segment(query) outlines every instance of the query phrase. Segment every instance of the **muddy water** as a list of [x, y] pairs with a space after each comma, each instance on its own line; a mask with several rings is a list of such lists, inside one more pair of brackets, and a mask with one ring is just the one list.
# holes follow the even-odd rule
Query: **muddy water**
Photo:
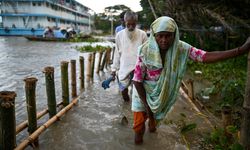
[[[89, 84], [80, 99], [78, 105], [71, 110], [58, 122], [45, 131], [39, 138], [40, 147], [37, 149], [48, 150], [56, 150], [63, 149], [67, 150], [74, 149], [104, 150], [129, 149], [156, 149], [160, 150], [185, 149], [185, 146], [181, 144], [181, 137], [175, 127], [163, 125], [159, 127], [157, 133], [145, 133], [144, 145], [138, 147], [133, 144], [132, 117], [132, 113], [130, 110], [130, 104], [123, 102], [117, 89], [117, 83], [112, 83], [111, 88], [107, 90], [103, 90], [100, 85], [103, 80], [107, 77], [109, 73], [100, 73], [100, 76], [95, 75], [94, 84]], [[25, 101], [24, 84], [23, 80], [25, 77], [34, 76], [38, 78], [36, 94], [37, 106], [37, 111], [43, 110], [46, 106], [47, 102], [46, 97], [44, 76], [42, 72], [43, 68], [47, 66], [51, 66], [55, 67], [55, 81], [57, 102], [61, 101], [60, 62], [64, 60], [68, 61], [72, 59], [78, 60], [79, 56], [84, 56], [86, 61], [87, 55], [76, 51], [72, 47], [76, 45], [75, 43], [37, 42], [29, 41], [21, 37], [0, 37], [0, 91], [7, 90], [17, 92], [16, 103], [16, 119], [17, 124], [27, 119]], [[27, 136], [27, 130], [26, 130], [17, 135], [17, 145]], [[125, 115], [128, 119], [128, 125], [121, 124], [121, 119]], [[42, 125], [49, 117], [45, 117], [39, 121], [37, 125]], [[77, 71], [79, 70], [77, 65]]]
[[[140, 146], [135, 146], [133, 142], [134, 135], [132, 128], [133, 123], [132, 114], [130, 110], [130, 103], [124, 103], [117, 89], [117, 84], [113, 83], [109, 89], [105, 90], [100, 88], [101, 86], [99, 81], [96, 81], [94, 85], [90, 86], [83, 94], [77, 106], [71, 111], [58, 123], [49, 128], [49, 131], [43, 134], [40, 138], [40, 149], [51, 149], [55, 150], [64, 149], [71, 150], [69, 149], [104, 150], [129, 150], [133, 149], [144, 150], [149, 150], [153, 149], [162, 150], [185, 149], [183, 145], [179, 144], [182, 142], [180, 135], [176, 133], [175, 127], [163, 125], [159, 127], [157, 133], [150, 133], [146, 129], [144, 141], [144, 144]], [[122, 124], [121, 121], [124, 115], [128, 118], [128, 124]]]

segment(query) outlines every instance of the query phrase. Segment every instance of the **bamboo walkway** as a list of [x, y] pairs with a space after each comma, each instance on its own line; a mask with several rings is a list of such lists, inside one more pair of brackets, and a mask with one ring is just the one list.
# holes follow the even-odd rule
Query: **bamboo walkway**
[[[146, 130], [144, 137], [144, 144], [139, 146], [134, 145], [133, 140], [134, 136], [132, 128], [133, 119], [132, 118], [132, 113], [130, 109], [130, 103], [125, 103], [123, 102], [119, 93], [117, 83], [111, 83], [111, 87], [105, 91], [101, 86], [101, 81], [105, 80], [105, 74], [103, 77], [95, 76], [95, 80], [93, 84], [89, 84], [82, 94], [76, 107], [70, 110], [66, 115], [62, 117], [60, 121], [50, 127], [43, 133], [39, 137], [39, 147], [35, 149], [46, 150], [72, 150], [70, 149], [79, 150], [83, 149], [86, 150], [114, 150], [119, 149], [126, 150], [136, 149], [150, 150], [152, 149], [163, 150], [199, 149], [200, 134], [211, 131], [211, 125], [206, 116], [200, 113], [192, 102], [182, 95], [178, 96], [178, 99], [172, 110], [168, 115], [167, 119], [158, 128], [156, 133], [150, 133]], [[197, 123], [197, 128], [191, 131], [184, 136], [180, 134], [178, 127], [183, 120], [186, 123]], [[125, 115], [128, 119], [128, 125], [122, 121]], [[30, 146], [26, 149], [32, 149]], [[183, 113], [185, 117], [183, 119]]]

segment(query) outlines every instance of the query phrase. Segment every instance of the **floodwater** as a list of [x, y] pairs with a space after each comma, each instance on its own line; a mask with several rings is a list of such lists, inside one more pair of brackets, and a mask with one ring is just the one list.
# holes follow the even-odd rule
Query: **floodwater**
[[[105, 72], [101, 72], [100, 75], [95, 74], [93, 83], [89, 83], [84, 91], [80, 96], [79, 103], [57, 122], [46, 130], [39, 138], [39, 149], [44, 150], [57, 150], [61, 149], [68, 150], [74, 149], [79, 150], [113, 150], [122, 149], [126, 150], [135, 149], [149, 150], [153, 149], [164, 150], [171, 150], [176, 149], [180, 150], [187, 149], [183, 141], [181, 136], [174, 125], [160, 125], [156, 133], [150, 133], [146, 130], [144, 142], [143, 146], [135, 146], [133, 142], [134, 135], [132, 128], [132, 113], [130, 109], [131, 104], [123, 102], [119, 93], [116, 82], [111, 83], [111, 88], [104, 90], [101, 86], [101, 82], [108, 77], [109, 74], [106, 69]], [[49, 42], [37, 42], [29, 41], [21, 37], [0, 37], [0, 91], [14, 91], [17, 93], [16, 102], [16, 122], [18, 124], [27, 119], [27, 115], [25, 99], [24, 83], [23, 79], [32, 76], [38, 78], [36, 93], [37, 112], [46, 108], [47, 103], [46, 96], [44, 75], [42, 71], [45, 66], [53, 66], [55, 69], [55, 80], [57, 103], [61, 101], [60, 65], [60, 61], [69, 61], [73, 59], [77, 60], [77, 75], [79, 70], [79, 56], [84, 56], [86, 65], [87, 54], [81, 53], [77, 51], [73, 48], [76, 44], [80, 45], [85, 43], [71, 43]], [[26, 129], [17, 135], [17, 145], [28, 136]], [[186, 104], [181, 104], [185, 109], [182, 113], [187, 110], [192, 112], [192, 108]], [[124, 115], [128, 118], [128, 124], [122, 124], [121, 121]], [[47, 116], [37, 122], [39, 126], [46, 122]], [[176, 112], [180, 113], [182, 108]], [[79, 80], [77, 85], [79, 88]], [[190, 110], [186, 109], [190, 107]], [[195, 113], [193, 116], [197, 116]]]
[[44, 109], [46, 105], [45, 80], [44, 75], [42, 71], [47, 66], [53, 66], [55, 69], [55, 79], [57, 100], [61, 97], [60, 92], [60, 62], [64, 60], [66, 61], [70, 61], [70, 59], [74, 59], [78, 60], [79, 56], [83, 55], [72, 48], [72, 45], [65, 43], [41, 42], [35, 42], [29, 41], [22, 37], [0, 37], [0, 75], [0, 91], [6, 91], [4, 90], [13, 91], [17, 92], [16, 103], [16, 114], [17, 124], [23, 121], [26, 117], [25, 94], [24, 87], [24, 83], [23, 79], [33, 76], [38, 79], [36, 92], [37, 98], [37, 111]]

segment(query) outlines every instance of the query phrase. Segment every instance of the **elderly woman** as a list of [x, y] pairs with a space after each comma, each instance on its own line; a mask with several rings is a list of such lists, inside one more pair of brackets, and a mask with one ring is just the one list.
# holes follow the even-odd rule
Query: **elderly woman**
[[143, 136], [145, 129], [145, 121], [149, 118], [148, 124], [150, 132], [156, 132], [156, 120], [160, 120], [164, 118], [176, 100], [177, 94], [179, 90], [181, 81], [185, 71], [188, 57], [193, 60], [193, 61], [207, 63], [215, 62], [243, 54], [249, 51], [250, 47], [250, 38], [240, 47], [231, 50], [207, 52], [196, 48], [180, 40], [179, 39], [179, 32], [178, 27], [173, 19], [169, 17], [164, 16], [155, 20], [151, 25], [151, 33], [148, 41], [138, 48], [138, 57], [134, 72], [133, 82], [134, 84], [132, 99], [132, 110], [134, 113], [134, 124], [133, 128], [135, 133], [135, 144], [142, 144], [143, 140]]

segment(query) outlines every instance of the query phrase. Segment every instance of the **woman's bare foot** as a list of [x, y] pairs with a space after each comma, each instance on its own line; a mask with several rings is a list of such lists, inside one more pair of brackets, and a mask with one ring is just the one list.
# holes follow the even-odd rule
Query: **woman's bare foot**
[[140, 145], [143, 144], [143, 134], [141, 133], [135, 133], [135, 137], [134, 141], [136, 145]]

